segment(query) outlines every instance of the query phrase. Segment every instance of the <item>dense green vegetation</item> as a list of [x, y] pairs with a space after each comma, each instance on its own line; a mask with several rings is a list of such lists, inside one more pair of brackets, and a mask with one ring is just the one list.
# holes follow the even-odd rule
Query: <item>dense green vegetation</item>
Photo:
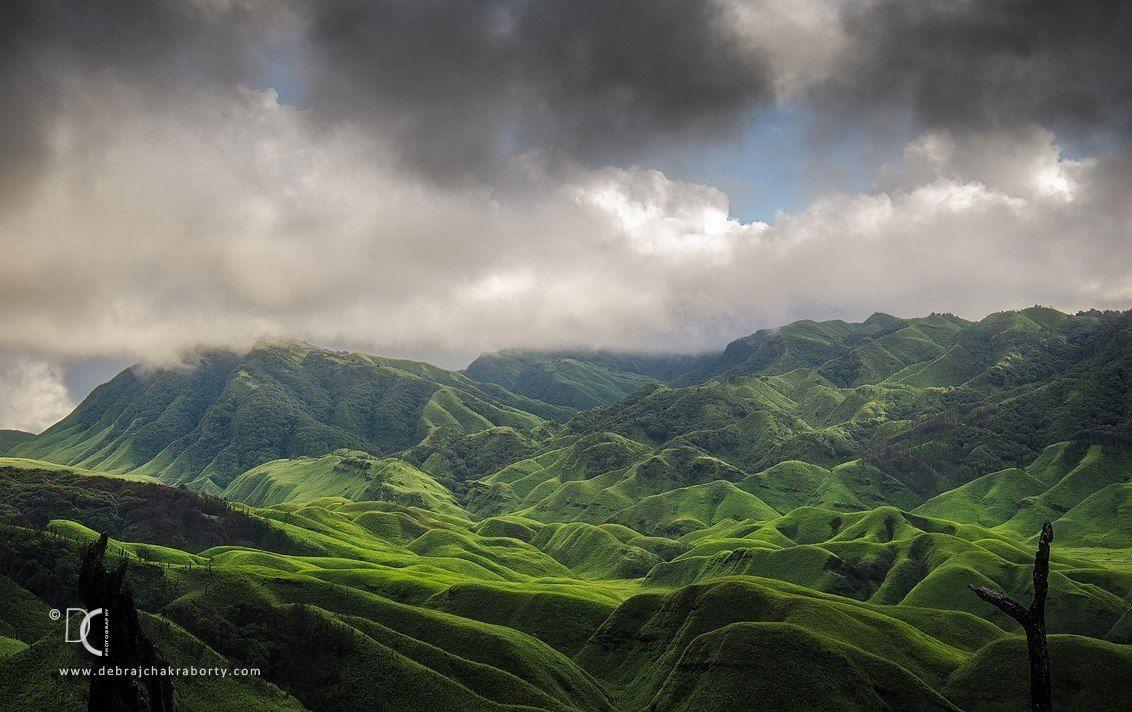
[[82, 662], [45, 611], [74, 604], [74, 581], [82, 546], [108, 531], [116, 557], [128, 557], [143, 624], [171, 659], [262, 668], [262, 679], [177, 681], [177, 698], [184, 709], [689, 710], [764, 709], [1025, 710], [1025, 642], [1014, 623], [966, 589], [978, 583], [1026, 600], [1036, 532], [1047, 519], [1055, 530], [1047, 615], [1056, 709], [1132, 708], [1132, 374], [1132, 313], [1064, 314], [1035, 307], [968, 322], [946, 314], [910, 320], [877, 314], [860, 324], [800, 322], [740, 339], [715, 358], [661, 358], [595, 353], [504, 352], [479, 358], [463, 375], [414, 362], [322, 351], [305, 345], [265, 346], [243, 355], [212, 351], [179, 368], [128, 370], [94, 392], [71, 416], [0, 457], [0, 709], [84, 708], [82, 683], [60, 678], [53, 668]]

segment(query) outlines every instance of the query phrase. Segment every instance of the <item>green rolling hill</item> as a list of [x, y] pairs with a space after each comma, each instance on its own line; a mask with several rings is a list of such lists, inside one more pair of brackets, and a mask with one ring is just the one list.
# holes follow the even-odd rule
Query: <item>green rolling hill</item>
[[[45, 689], [30, 672], [38, 665], [80, 664], [72, 649], [59, 643], [44, 610], [65, 603], [83, 544], [105, 529], [128, 558], [148, 629], [165, 650], [185, 659], [262, 667], [264, 680], [209, 689], [194, 681], [176, 686], [182, 704], [196, 710], [211, 693], [255, 709], [350, 709], [379, 701], [388, 708], [412, 710], [441, 700], [458, 709], [525, 708], [551, 710], [719, 709], [742, 704], [741, 689], [783, 708], [996, 710], [1018, 695], [1020, 654], [1017, 631], [967, 592], [965, 583], [986, 581], [1021, 596], [1028, 576], [1031, 546], [1024, 535], [911, 514], [892, 507], [850, 513], [807, 507], [764, 520], [728, 517], [673, 540], [642, 534], [623, 524], [545, 523], [512, 515], [478, 521], [393, 501], [354, 502], [338, 496], [243, 510], [215, 498], [157, 484], [49, 470], [0, 469], [0, 565], [4, 569], [0, 633], [9, 641], [0, 659], [0, 700], [52, 699], [63, 709], [82, 709], [82, 690], [53, 678]], [[1132, 665], [1125, 631], [1132, 571], [1117, 549], [1077, 548], [1054, 555], [1049, 618], [1055, 667], [1055, 699], [1070, 705], [1124, 700], [1123, 680]], [[315, 655], [304, 641], [320, 640]]]
[[819, 368], [822, 376], [839, 387], [878, 382], [908, 366], [932, 360], [943, 354], [955, 336], [970, 326], [969, 322], [947, 314], [915, 319], [902, 319], [878, 312], [861, 323], [799, 321], [778, 329], [766, 329], [730, 343], [719, 357], [681, 376], [678, 381], [687, 384], [723, 377], [750, 375], [776, 375], [800, 368]]
[[71, 415], [40, 435], [24, 438], [0, 458], [0, 709], [84, 710], [84, 683], [41, 672], [83, 661], [45, 612], [73, 604], [82, 547], [106, 531], [116, 556], [128, 558], [143, 627], [172, 660], [262, 668], [261, 678], [177, 681], [181, 709], [660, 710], [807, 709], [1000, 711], [1026, 709], [1025, 643], [1016, 624], [967, 590], [975, 583], [1027, 600], [1037, 530], [1048, 519], [1055, 531], [1047, 611], [1055, 709], [1125, 709], [1132, 702], [1132, 313], [1063, 313], [1036, 307], [969, 322], [946, 314], [908, 320], [877, 313], [864, 322], [800, 322], [740, 339], [712, 358], [622, 356], [599, 352], [505, 352], [481, 357], [462, 374], [415, 362], [333, 352], [298, 344], [263, 346], [245, 354], [206, 351], [178, 368], [128, 370], [90, 395]]
[[391, 501], [456, 516], [468, 516], [456, 502], [450, 490], [411, 464], [393, 457], [379, 458], [362, 451], [338, 450], [318, 458], [304, 457], [293, 460], [274, 460], [244, 472], [227, 485], [220, 495], [227, 499], [260, 507], [295, 501], [305, 502], [325, 497], [341, 497], [361, 501]]
[[73, 413], [38, 436], [13, 447], [10, 454], [108, 471], [143, 474], [217, 493], [244, 471], [270, 460], [306, 455], [318, 456], [345, 447], [378, 455], [391, 454], [417, 445], [437, 429], [468, 434], [501, 425], [526, 430], [561, 411], [493, 387], [484, 387], [459, 374], [420, 363], [321, 350], [301, 344], [260, 347], [248, 353], [208, 352], [198, 354], [188, 366], [156, 369], [130, 368], [93, 392]]
[[[567, 426], [577, 434], [609, 431], [659, 447], [693, 445], [753, 474], [790, 459], [828, 467], [859, 459], [883, 472], [924, 500], [987, 473], [1033, 461], [1047, 445], [1079, 438], [1123, 438], [1132, 425], [1132, 384], [1126, 376], [1132, 364], [1132, 313], [1085, 313], [1075, 317], [1040, 308], [996, 314], [964, 327], [951, 317], [928, 317], [958, 329], [945, 339], [946, 329], [932, 331], [938, 349], [921, 351], [919, 362], [894, 370], [872, 362], [869, 379], [837, 377], [831, 369], [848, 355], [860, 351], [859, 341], [878, 342], [886, 337], [860, 336], [870, 324], [798, 322], [768, 335], [761, 332], [753, 337], [762, 345], [750, 357], [724, 356], [738, 363], [713, 380], [679, 387], [656, 386], [638, 391], [620, 403], [579, 413]], [[905, 362], [912, 361], [911, 349], [902, 352]]]
[[34, 437], [34, 434], [17, 430], [12, 430], [0, 429], [0, 455], [4, 454], [20, 443], [25, 441]]
[[1130, 532], [1094, 525], [1108, 521], [1120, 521], [1127, 512], [1129, 492], [1132, 487], [1132, 449], [1122, 443], [1090, 443], [1077, 441], [1051, 445], [1034, 463], [1022, 470], [1013, 469], [988, 474], [960, 487], [940, 495], [919, 506], [915, 512], [959, 522], [981, 524], [1021, 533], [1031, 532], [1044, 521], [1054, 522], [1062, 534], [1060, 541], [1073, 545], [1122, 548], [1132, 544]]
[[665, 355], [627, 354], [604, 351], [552, 351], [507, 350], [478, 356], [462, 373], [479, 382], [496, 384], [518, 394], [557, 405], [577, 410], [610, 404], [622, 399], [643, 385], [654, 381], [671, 382], [689, 371], [701, 368], [714, 359], [714, 355]]

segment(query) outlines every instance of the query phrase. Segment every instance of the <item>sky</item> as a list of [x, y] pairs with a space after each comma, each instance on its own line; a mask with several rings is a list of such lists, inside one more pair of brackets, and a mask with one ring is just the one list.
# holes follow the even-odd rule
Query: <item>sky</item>
[[862, 320], [877, 310], [909, 317], [939, 311], [976, 319], [997, 310], [1043, 304], [1069, 311], [1132, 307], [1132, 72], [1132, 7], [1123, 2], [828, 0], [278, 0], [35, 0], [0, 3], [0, 427], [39, 431], [64, 416], [91, 388], [134, 361], [168, 365], [197, 347], [247, 348], [262, 340], [292, 339], [461, 367], [480, 353], [506, 348], [594, 347], [655, 352], [702, 352], [757, 330], [802, 318]]

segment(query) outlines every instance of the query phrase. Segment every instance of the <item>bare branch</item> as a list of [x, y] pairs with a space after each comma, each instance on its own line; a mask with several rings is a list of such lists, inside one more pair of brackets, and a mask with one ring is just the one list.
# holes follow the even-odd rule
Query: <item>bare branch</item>
[[990, 603], [1024, 626], [1028, 625], [1029, 617], [1028, 609], [1004, 594], [985, 586], [969, 585], [969, 589], [982, 599]]
[[1052, 708], [1051, 684], [1048, 649], [1045, 630], [1045, 603], [1048, 590], [1048, 577], [1050, 553], [1053, 531], [1050, 523], [1045, 521], [1040, 534], [1033, 572], [1034, 596], [1029, 607], [1025, 607], [1002, 593], [985, 586], [971, 585], [967, 587], [985, 601], [989, 602], [1018, 622], [1025, 629], [1030, 670], [1031, 712], [1050, 712]]

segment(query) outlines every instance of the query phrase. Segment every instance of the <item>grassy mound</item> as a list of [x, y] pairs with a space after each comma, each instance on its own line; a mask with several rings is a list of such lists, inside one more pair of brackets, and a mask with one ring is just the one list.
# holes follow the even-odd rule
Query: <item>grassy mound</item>
[[840, 644], [792, 625], [779, 623], [735, 623], [699, 636], [689, 645], [648, 707], [660, 711], [688, 711], [711, 709], [742, 709], [753, 700], [766, 709], [885, 710], [943, 710], [953, 712], [959, 709], [902, 668], [851, 645]]
[[34, 437], [34, 434], [18, 430], [0, 429], [0, 455], [2, 455], [19, 443]]
[[[1071, 635], [1053, 635], [1048, 638], [1054, 709], [1071, 710], [1117, 710], [1132, 708], [1132, 690], [1128, 683], [1132, 676], [1132, 647]], [[1021, 637], [1009, 637], [994, 642], [979, 651], [953, 673], [942, 691], [963, 709], [972, 712], [1022, 712], [1030, 708], [1024, 691], [1028, 689], [1029, 681], [1025, 639]]]
[[466, 516], [462, 508], [457, 505], [450, 491], [430, 476], [407, 462], [394, 458], [377, 458], [361, 451], [339, 450], [321, 457], [271, 461], [241, 474], [228, 485], [222, 493], [225, 498], [259, 507], [271, 506], [288, 502], [305, 502], [324, 497], [341, 497], [361, 501], [388, 501], [455, 516]]

